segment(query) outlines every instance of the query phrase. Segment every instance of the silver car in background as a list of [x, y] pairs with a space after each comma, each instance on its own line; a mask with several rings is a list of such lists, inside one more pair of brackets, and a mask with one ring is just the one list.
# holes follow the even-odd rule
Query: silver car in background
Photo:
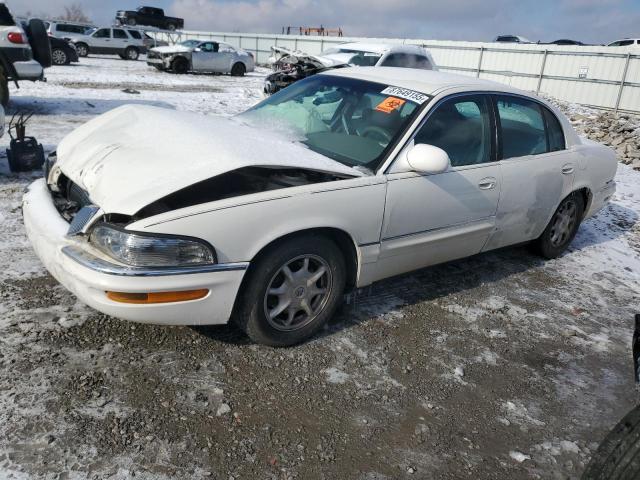
[[153, 48], [147, 54], [147, 64], [160, 70], [183, 74], [188, 72], [207, 73], [228, 73], [234, 76], [242, 76], [247, 72], [253, 72], [255, 65], [254, 57], [251, 53], [234, 47], [228, 44], [215, 41], [187, 40], [179, 44], [168, 46]]

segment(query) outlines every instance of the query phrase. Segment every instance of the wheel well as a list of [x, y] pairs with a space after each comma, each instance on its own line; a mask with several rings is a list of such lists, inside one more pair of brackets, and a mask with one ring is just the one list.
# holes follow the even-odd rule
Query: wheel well
[[584, 204], [584, 210], [583, 215], [585, 215], [589, 209], [591, 200], [592, 200], [592, 194], [588, 187], [584, 187], [574, 191], [572, 194], [580, 195], [582, 197]]
[[311, 234], [320, 236], [324, 236], [334, 241], [341, 251], [344, 257], [347, 270], [346, 286], [345, 291], [347, 292], [355, 288], [357, 280], [358, 268], [358, 257], [355, 243], [350, 235], [343, 230], [336, 228], [326, 227], [303, 230], [291, 233], [274, 240], [265, 246], [256, 254], [252, 260], [252, 264], [267, 251], [281, 242], [297, 236]]

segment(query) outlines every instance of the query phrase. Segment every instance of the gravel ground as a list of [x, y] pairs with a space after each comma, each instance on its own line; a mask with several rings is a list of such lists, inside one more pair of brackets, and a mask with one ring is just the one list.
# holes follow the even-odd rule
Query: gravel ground
[[[578, 478], [603, 435], [639, 400], [633, 384], [630, 348], [633, 314], [640, 311], [640, 174], [621, 164], [616, 197], [609, 207], [583, 225], [569, 253], [546, 263], [522, 247], [501, 250], [378, 283], [347, 298], [336, 318], [320, 337], [292, 349], [273, 349], [251, 344], [231, 327], [188, 328], [138, 325], [107, 317], [81, 304], [47, 274], [30, 248], [20, 219], [21, 190], [40, 173], [11, 175], [4, 155], [0, 159], [0, 360], [0, 478], [82, 479], [86, 478], [301, 479], [454, 479]], [[140, 63], [101, 58], [84, 60], [80, 66], [51, 68], [48, 83], [23, 84], [12, 106], [37, 112], [29, 129], [50, 151], [68, 131], [95, 115], [130, 101], [211, 114], [235, 114], [259, 100], [263, 70], [242, 79], [219, 76], [178, 76], [159, 73]], [[581, 129], [599, 132], [597, 112], [564, 105]], [[141, 92], [131, 96], [123, 88]]]

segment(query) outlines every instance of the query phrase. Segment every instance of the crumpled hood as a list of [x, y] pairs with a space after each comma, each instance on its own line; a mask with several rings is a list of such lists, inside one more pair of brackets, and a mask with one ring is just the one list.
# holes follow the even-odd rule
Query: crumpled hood
[[165, 46], [155, 47], [149, 50], [161, 54], [180, 53], [189, 53], [193, 51], [193, 48], [177, 44], [179, 45], [171, 45]]
[[350, 176], [361, 176], [362, 173], [310, 150], [302, 144], [270, 130], [254, 128], [228, 118], [207, 116], [155, 107], [127, 105], [120, 107], [89, 121], [64, 138], [57, 149], [59, 167], [66, 176], [87, 191], [92, 201], [105, 212], [132, 215], [151, 203], [169, 194], [193, 184], [239, 168], [254, 166], [301, 168]]

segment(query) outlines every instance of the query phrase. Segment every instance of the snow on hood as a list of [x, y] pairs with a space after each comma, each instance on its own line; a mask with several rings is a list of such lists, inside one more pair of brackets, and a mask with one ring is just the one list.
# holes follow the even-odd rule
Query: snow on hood
[[176, 111], [156, 107], [127, 105], [120, 107], [89, 121], [64, 138], [57, 149], [59, 167], [66, 176], [87, 191], [92, 201], [106, 212], [132, 215], [149, 204], [169, 194], [193, 184], [239, 168], [254, 166], [301, 168], [350, 176], [362, 176], [362, 173], [310, 150], [300, 143], [270, 130], [254, 128], [230, 119]]
[[188, 53], [193, 51], [193, 48], [182, 45], [176, 44], [178, 45], [172, 45], [156, 47], [152, 48], [151, 51], [156, 52], [161, 54], [178, 53]]

